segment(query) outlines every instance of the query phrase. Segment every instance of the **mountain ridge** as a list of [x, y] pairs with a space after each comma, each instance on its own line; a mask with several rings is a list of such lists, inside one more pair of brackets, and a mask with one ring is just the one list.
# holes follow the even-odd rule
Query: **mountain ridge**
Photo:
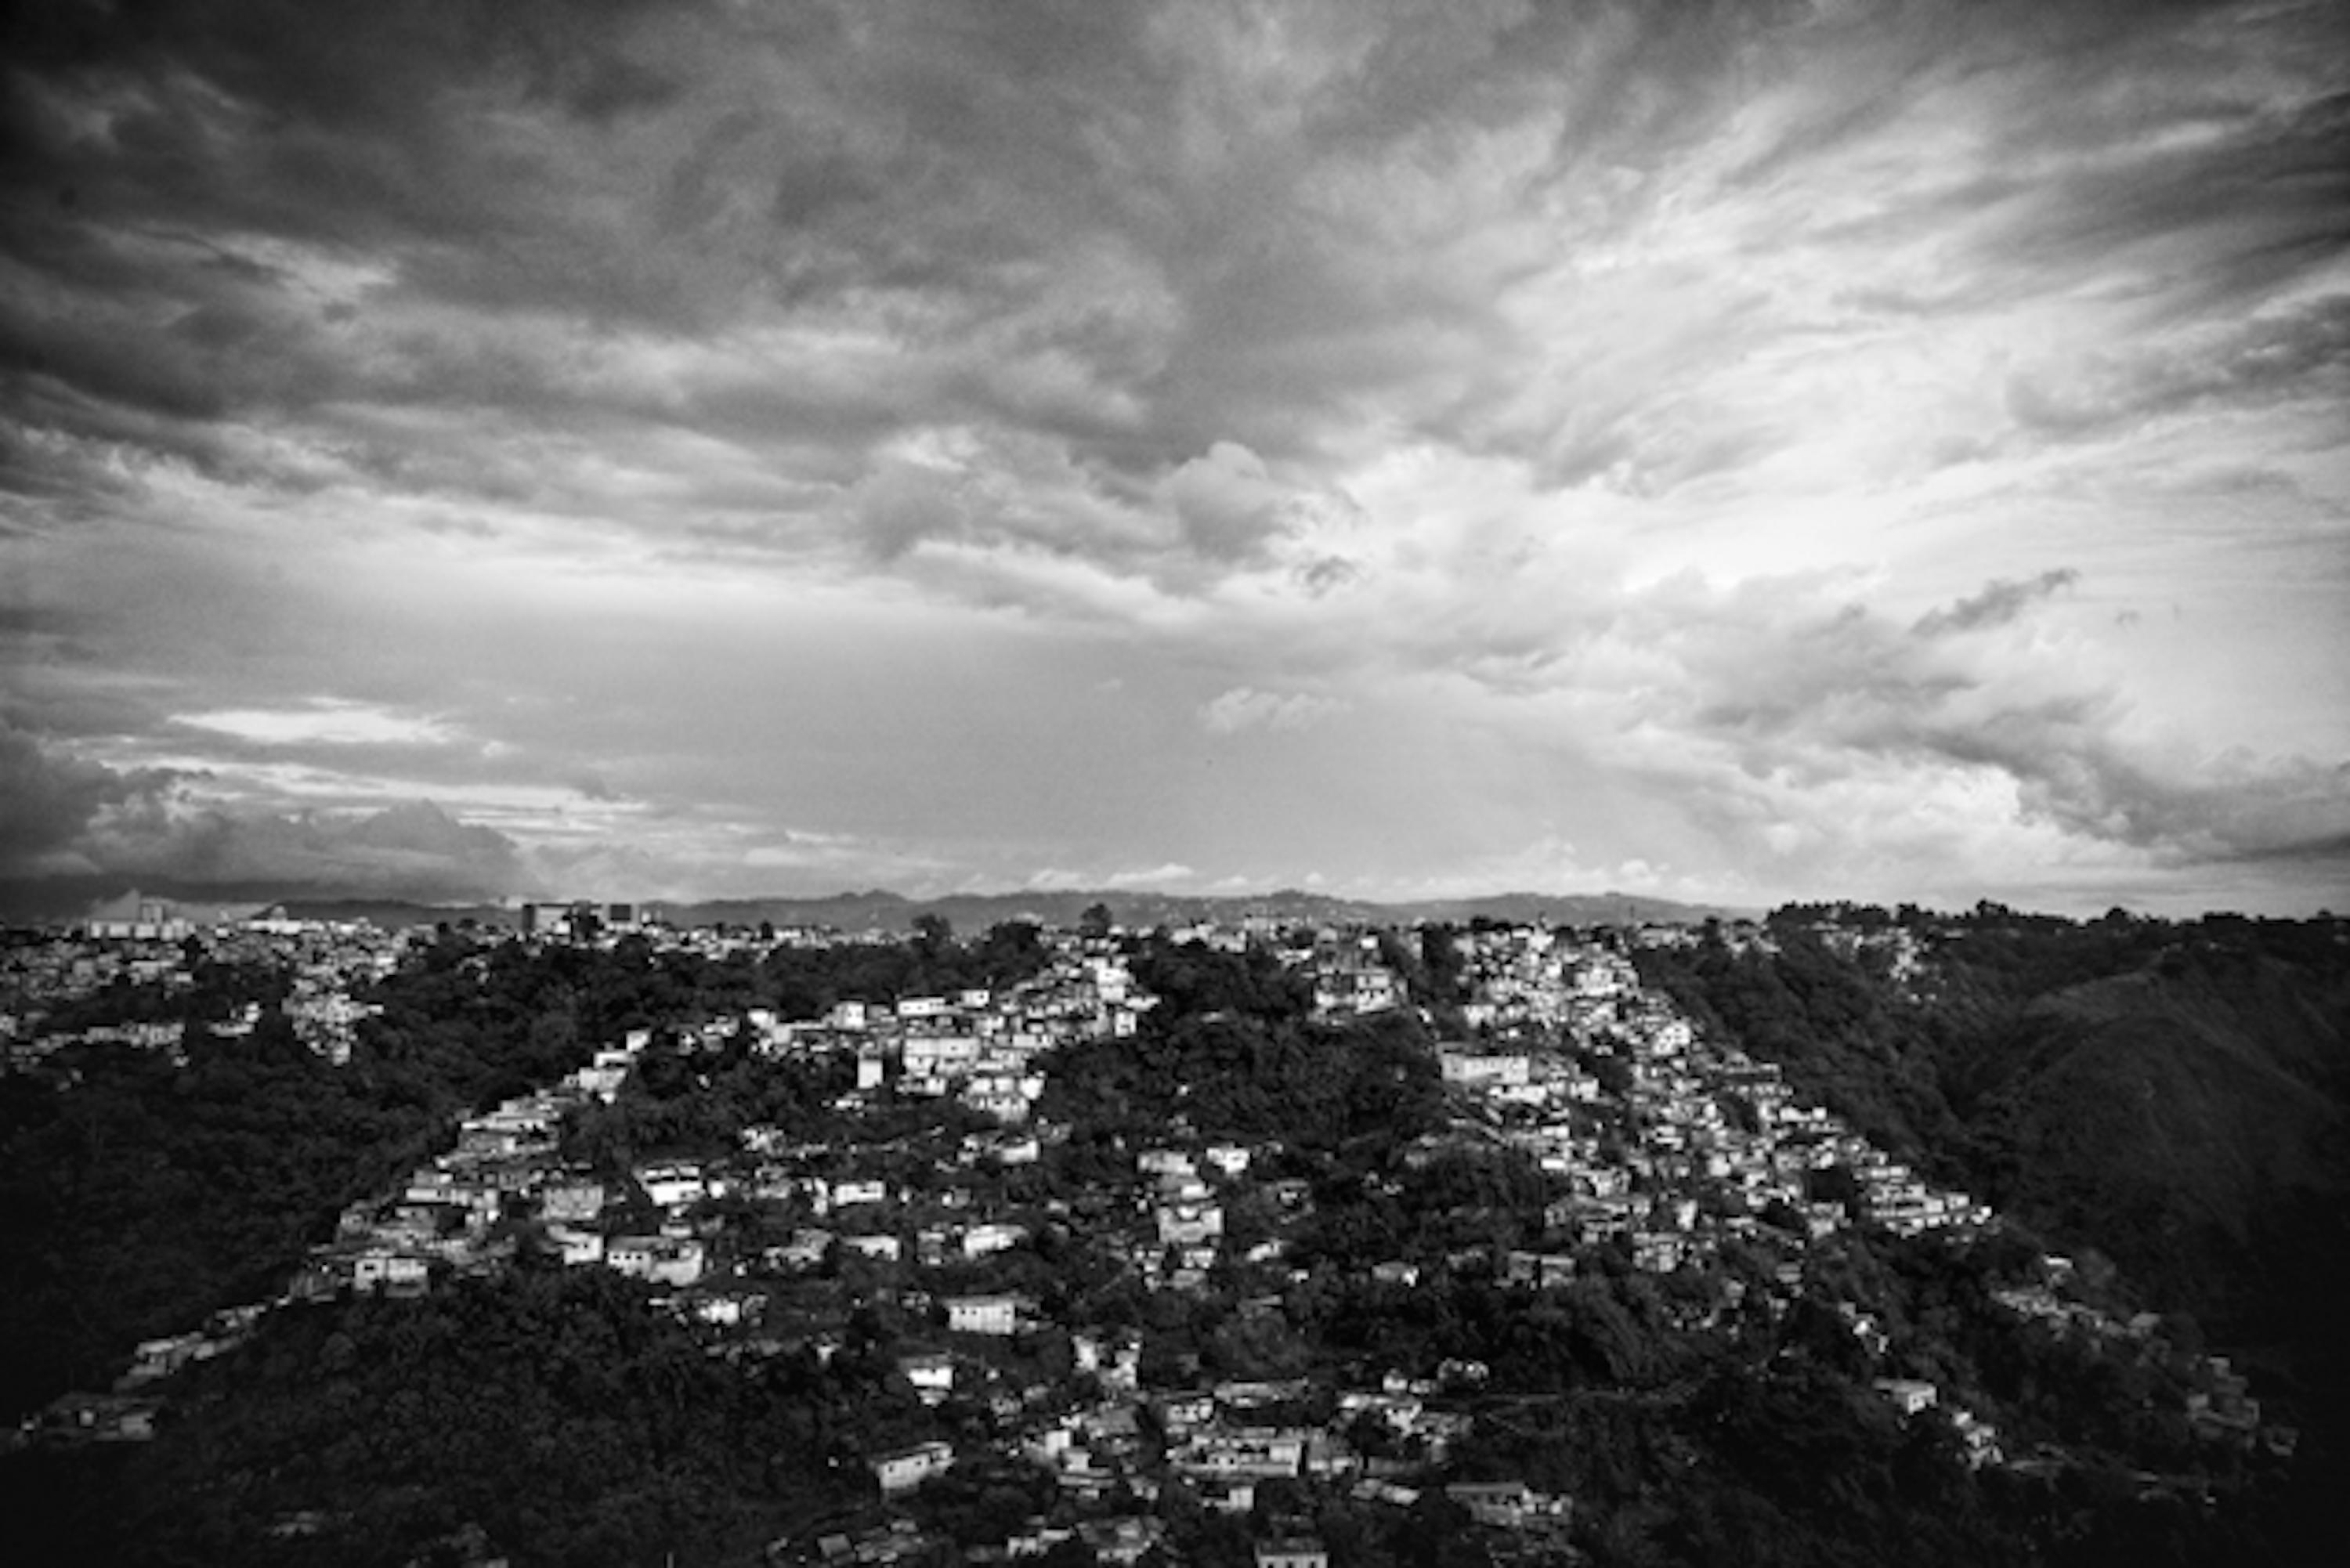
[[[1758, 919], [1761, 911], [1617, 892], [1552, 894], [1516, 890], [1473, 896], [1382, 901], [1285, 888], [1246, 894], [1175, 894], [1110, 888], [1027, 889], [916, 897], [880, 888], [814, 896], [764, 895], [708, 899], [635, 901], [680, 925], [808, 926], [906, 932], [926, 915], [945, 918], [958, 931], [975, 932], [1003, 921], [1026, 919], [1070, 929], [1097, 903], [1109, 909], [1114, 923], [1134, 929], [1208, 919], [1229, 923], [1254, 915], [1297, 921], [1408, 925], [1417, 921], [1466, 923], [1473, 919], [1572, 925], [1684, 923]], [[319, 894], [263, 884], [192, 888], [160, 881], [142, 889], [149, 897], [205, 909], [282, 907], [296, 919], [369, 920], [392, 927], [471, 920], [486, 925], [518, 925], [521, 900], [430, 903], [406, 898]], [[124, 897], [119, 881], [78, 888], [75, 898], [18, 909], [0, 902], [0, 921], [54, 925], [88, 918], [92, 909]]]

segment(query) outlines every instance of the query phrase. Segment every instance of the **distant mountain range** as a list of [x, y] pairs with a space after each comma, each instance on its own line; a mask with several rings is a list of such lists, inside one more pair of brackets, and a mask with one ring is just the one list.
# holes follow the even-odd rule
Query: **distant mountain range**
[[[775, 897], [646, 904], [674, 923], [828, 927], [843, 930], [908, 930], [922, 916], [941, 916], [959, 932], [976, 933], [1004, 921], [1026, 919], [1063, 928], [1076, 926], [1087, 909], [1102, 904], [1118, 925], [1138, 929], [1207, 920], [1231, 923], [1253, 915], [1306, 922], [1407, 924], [1419, 920], [1464, 922], [1479, 918], [1511, 923], [1543, 922], [1577, 926], [1752, 918], [1757, 911], [1690, 904], [1622, 893], [1555, 895], [1515, 891], [1473, 898], [1388, 902], [1343, 898], [1291, 888], [1257, 895], [1206, 897], [1118, 890], [1060, 890], [954, 895], [920, 900], [877, 888], [816, 898]], [[288, 914], [311, 919], [367, 919], [388, 926], [473, 919], [484, 924], [513, 924], [519, 919], [515, 909], [495, 905], [435, 906], [389, 900], [331, 900], [284, 899]]]

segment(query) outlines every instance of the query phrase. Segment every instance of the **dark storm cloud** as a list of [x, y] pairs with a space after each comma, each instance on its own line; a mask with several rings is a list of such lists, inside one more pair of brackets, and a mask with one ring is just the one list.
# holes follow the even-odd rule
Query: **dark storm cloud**
[[[448, 321], [372, 334], [367, 300], [574, 317], [580, 324], [702, 333], [761, 301], [816, 317], [849, 304], [917, 320], [915, 352], [863, 389], [833, 380], [795, 407], [767, 391], [767, 430], [837, 422], [861, 400], [877, 408], [867, 428], [957, 415], [1059, 430], [1087, 457], [1160, 473], [1243, 427], [1258, 451], [1298, 451], [1338, 403], [1415, 369], [1410, 323], [1472, 314], [1446, 290], [1364, 263], [1354, 220], [1312, 205], [1311, 158], [1347, 136], [1387, 137], [1356, 102], [1384, 69], [1420, 70], [1409, 48], [1312, 82], [1297, 109], [1227, 81], [1218, 46], [1108, 5], [1046, 9], [785, 8], [752, 16], [593, 9], [428, 6], [329, 19], [314, 7], [186, 7], [133, 23], [58, 7], [23, 29], [16, 58], [15, 190], [74, 198], [21, 201], [16, 254], [54, 286], [71, 276], [110, 310], [93, 329], [61, 309], [9, 319], [20, 358], [92, 398], [197, 424], [342, 393], [380, 400], [484, 403], [518, 417], [566, 418], [578, 348]], [[273, 237], [344, 255], [385, 273], [351, 301], [299, 308], [286, 275], [234, 250], [203, 254], [203, 234]], [[1496, 29], [1420, 25], [1451, 36], [1452, 104], [1472, 97], [1507, 57]], [[1044, 401], [1003, 361], [1058, 364], [1071, 393]], [[734, 390], [689, 389], [671, 418], [723, 417]], [[1068, 275], [1061, 256], [1093, 254], [1107, 265], [1097, 289]], [[690, 102], [661, 83], [664, 60], [694, 82]], [[1101, 416], [1120, 397], [1149, 418]], [[652, 414], [599, 388], [624, 417]], [[1008, 338], [982, 326], [1014, 317]]]
[[171, 774], [156, 770], [120, 771], [97, 763], [53, 753], [36, 737], [0, 719], [0, 876], [19, 876], [79, 868], [78, 847], [103, 812], [147, 808], [170, 793], [175, 782]]
[[432, 898], [491, 897], [530, 889], [533, 880], [512, 841], [492, 829], [461, 823], [436, 806], [421, 801], [367, 815], [239, 813], [203, 808], [168, 814], [160, 810], [116, 814], [98, 820], [78, 843], [81, 853], [102, 872], [195, 888], [207, 885], [353, 890], [375, 895]]
[[[2342, 111], [2153, 101], [2172, 81], [2230, 57], [2227, 30], [2198, 31], [2199, 7], [2016, 6], [1818, 17], [1810, 6], [1406, 6], [1232, 14], [1106, 5], [672, 6], [441, 4], [332, 10], [307, 5], [26, 7], [9, 35], [10, 254], [38, 286], [0, 314], [0, 347], [34, 379], [10, 394], [20, 414], [297, 492], [333, 476], [208, 432], [258, 417], [284, 420], [363, 480], [590, 508], [595, 495], [556, 476], [518, 492], [494, 447], [520, 430], [565, 431], [617, 448], [685, 426], [844, 484], [895, 431], [948, 422], [1036, 434], [1063, 446], [1076, 483], [1104, 496], [1165, 478], [1229, 440], [1274, 462], [1308, 457], [1382, 399], [1431, 436], [1537, 454], [1557, 485], [1611, 472], [1648, 494], [1767, 456], [1785, 432], [1714, 408], [1700, 438], [1676, 392], [1635, 378], [1500, 418], [1492, 405], [1552, 350], [1494, 316], [1492, 263], [1464, 265], [1378, 188], [1390, 172], [1439, 166], [1478, 133], [1523, 119], [1553, 129], [1550, 164], [1525, 171], [1530, 202], [1591, 170], [1623, 170], [1601, 219], [1646, 212], [1652, 172], [1762, 91], [1791, 101], [1778, 136], [1726, 178], [1749, 188], [1896, 122], [1918, 93], [1969, 71], [2002, 71], [2016, 116], [1974, 180], [1983, 276], [2016, 281], [2143, 241], [2192, 246], [2196, 275], [2312, 265], [2341, 225]], [[2022, 389], [2018, 416], [2045, 430], [2280, 375], [2250, 343], [2234, 379], [2128, 392]], [[651, 369], [629, 339], [748, 355], [738, 374]], [[1684, 349], [1646, 354], [1638, 376], [1752, 332], [1720, 314], [1683, 322]], [[909, 535], [902, 507], [836, 507], [887, 560]], [[474, 421], [391, 432], [350, 410], [476, 410]], [[2121, 161], [2009, 176], [2002, 164], [2119, 147]], [[2132, 148], [2171, 118], [2217, 128], [2190, 149]], [[1245, 559], [1193, 513], [1175, 519], [1211, 558]], [[749, 343], [761, 324], [795, 327], [767, 363]], [[337, 288], [316, 276], [321, 258], [354, 270]], [[884, 332], [846, 358], [837, 335]]]
[[208, 885], [355, 890], [426, 898], [487, 896], [525, 889], [532, 880], [513, 842], [494, 830], [456, 821], [436, 806], [418, 802], [369, 814], [234, 812], [198, 805], [188, 787], [197, 776], [171, 769], [119, 769], [81, 757], [0, 721], [0, 881], [92, 876], [142, 877], [192, 889]]
[[628, 52], [639, 5], [524, 0], [516, 4], [436, 3], [327, 9], [289, 0], [244, 0], [120, 6], [39, 0], [15, 9], [6, 43], [13, 67], [11, 172], [62, 209], [100, 225], [126, 221], [314, 238], [359, 247], [426, 239], [464, 242], [524, 231], [559, 191], [532, 195], [534, 166], [483, 167], [511, 148], [482, 144], [480, 110], [538, 109], [588, 129], [606, 129], [625, 109], [656, 107], [677, 88]]

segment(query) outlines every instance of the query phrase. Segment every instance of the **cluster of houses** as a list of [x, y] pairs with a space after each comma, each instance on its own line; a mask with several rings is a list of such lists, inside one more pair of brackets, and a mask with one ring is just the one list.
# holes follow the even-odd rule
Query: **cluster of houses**
[[[244, 913], [214, 911], [201, 919], [176, 906], [131, 897], [139, 913], [95, 916], [73, 929], [0, 946], [0, 1046], [11, 1069], [35, 1068], [70, 1045], [109, 1044], [182, 1055], [185, 1029], [179, 1018], [97, 1024], [69, 1030], [54, 1022], [68, 1004], [86, 1001], [119, 985], [140, 987], [168, 998], [192, 990], [198, 963], [254, 965], [285, 973], [290, 989], [283, 1009], [302, 1043], [338, 1066], [348, 1061], [359, 1020], [374, 1010], [354, 1000], [353, 992], [393, 971], [412, 937], [362, 922], [294, 921], [276, 909]], [[249, 1033], [258, 1022], [259, 1009], [250, 1005], [208, 1025], [223, 1037]]]
[[954, 1098], [1006, 1124], [1027, 1120], [1045, 1086], [1037, 1058], [1080, 1039], [1132, 1036], [1153, 1001], [1136, 985], [1123, 955], [1107, 942], [1057, 938], [1052, 959], [1039, 974], [1000, 991], [977, 987], [949, 996], [904, 997], [891, 1003], [843, 1000], [820, 1020], [787, 1023], [754, 1009], [745, 1021], [754, 1033], [754, 1048], [764, 1054], [785, 1056], [850, 1055], [857, 1064], [856, 1086], [859, 1094], [935, 1099]]
[[[1521, 1148], [1571, 1190], [1546, 1216], [1565, 1244], [1586, 1246], [1624, 1238], [1638, 1266], [1660, 1273], [1708, 1257], [1727, 1236], [1755, 1237], [1761, 1213], [1783, 1204], [1814, 1239], [1863, 1220], [1908, 1235], [1939, 1230], [1970, 1235], [1992, 1220], [1991, 1210], [1961, 1193], [1936, 1189], [1824, 1109], [1799, 1104], [1776, 1066], [1703, 1036], [1669, 1000], [1642, 986], [1632, 965], [1613, 949], [1537, 929], [1472, 932], [1459, 939], [1472, 998], [1463, 1011], [1485, 1037], [1442, 1048], [1443, 1077], [1478, 1106], [1497, 1138]], [[1813, 1172], [1846, 1170], [1856, 1187], [1856, 1202], [1814, 1201]]]
[[185, 971], [184, 955], [178, 943], [154, 939], [132, 940], [68, 934], [16, 942], [0, 949], [0, 986], [5, 986], [11, 1012], [24, 1020], [47, 1006], [87, 998], [118, 982], [183, 987], [193, 982]]
[[71, 1045], [111, 1044], [152, 1051], [174, 1051], [184, 1033], [181, 1022], [131, 1021], [72, 1028], [52, 1023], [52, 1017], [71, 1003], [82, 1002], [119, 984], [157, 988], [168, 995], [193, 986], [180, 943], [151, 936], [144, 939], [96, 937], [82, 933], [13, 943], [0, 949], [0, 1047], [10, 1071], [32, 1070]]
[[[1145, 1335], [1138, 1328], [1048, 1319], [1018, 1294], [931, 1294], [919, 1271], [896, 1272], [900, 1303], [927, 1303], [931, 1331], [900, 1351], [896, 1368], [918, 1400], [933, 1407], [953, 1398], [988, 1413], [989, 1441], [960, 1448], [937, 1438], [871, 1456], [875, 1490], [886, 1502], [967, 1461], [1021, 1462], [1047, 1470], [1068, 1509], [981, 1550], [976, 1561], [1030, 1556], [1074, 1536], [1103, 1562], [1133, 1562], [1163, 1538], [1163, 1491], [1180, 1486], [1204, 1511], [1262, 1520], [1270, 1482], [1341, 1492], [1369, 1507], [1409, 1510], [1424, 1494], [1419, 1480], [1441, 1471], [1474, 1425], [1457, 1397], [1483, 1386], [1485, 1367], [1448, 1364], [1430, 1378], [1389, 1372], [1370, 1386], [1333, 1387], [1309, 1378], [1146, 1386], [1140, 1374]], [[1079, 1223], [1085, 1242], [1154, 1291], [1199, 1291], [1217, 1265], [1279, 1264], [1285, 1231], [1311, 1210], [1303, 1184], [1263, 1174], [1278, 1146], [1194, 1138], [1178, 1125], [1167, 1139], [1131, 1149], [1131, 1175], [1074, 1200], [1048, 1199], [1042, 1223]], [[1571, 1502], [1513, 1480], [1447, 1486], [1475, 1524], [1531, 1550], [1566, 1539]], [[995, 1345], [1014, 1335], [1067, 1343], [1072, 1381], [1045, 1387], [1004, 1375]], [[1327, 1551], [1309, 1533], [1289, 1527], [1255, 1542], [1260, 1564], [1326, 1565]], [[1274, 1235], [1243, 1244], [1223, 1223], [1229, 1205], [1261, 1197], [1274, 1218]], [[806, 1561], [843, 1560], [869, 1550], [895, 1550], [899, 1539], [868, 1532], [800, 1552]], [[1243, 1316], [1280, 1317], [1278, 1294], [1241, 1303]], [[919, 1247], [902, 1253], [910, 1265], [937, 1253]], [[1295, 1278], [1276, 1266], [1258, 1278]]]
[[[594, 1224], [604, 1213], [602, 1185], [565, 1168], [557, 1155], [564, 1116], [576, 1107], [613, 1098], [650, 1037], [639, 1031], [549, 1087], [517, 1096], [459, 1123], [454, 1146], [419, 1167], [393, 1193], [353, 1203], [339, 1216], [335, 1238], [315, 1248], [289, 1287], [289, 1297], [316, 1300], [346, 1288], [398, 1294], [421, 1293], [436, 1272], [479, 1275], [493, 1272], [512, 1257], [517, 1244], [515, 1221], [536, 1215], [568, 1258], [568, 1223]], [[650, 1279], [667, 1252], [664, 1238], [614, 1238], [612, 1266]], [[607, 1261], [605, 1238], [597, 1232], [595, 1256], [577, 1261]]]
[[1405, 989], [1399, 976], [1380, 960], [1378, 937], [1359, 934], [1343, 938], [1334, 935], [1319, 937], [1311, 948], [1284, 953], [1286, 961], [1305, 967], [1313, 979], [1312, 1015], [1318, 1022], [1342, 1022], [1392, 1011], [1406, 1002]]
[[[1706, 1037], [1668, 1000], [1641, 985], [1633, 966], [1611, 949], [1538, 929], [1465, 933], [1458, 939], [1474, 998], [1464, 1012], [1488, 1037], [1444, 1048], [1443, 1072], [1502, 1138], [1525, 1149], [1572, 1190], [1544, 1212], [1554, 1251], [1505, 1260], [1509, 1278], [1554, 1284], [1573, 1278], [1577, 1250], [1611, 1242], [1627, 1246], [1634, 1267], [1660, 1273], [1703, 1263], [1732, 1238], [1782, 1251], [1764, 1306], [1783, 1314], [1802, 1285], [1806, 1247], [1861, 1222], [1907, 1236], [1972, 1237], [1999, 1223], [1994, 1211], [1963, 1193], [1935, 1186], [1823, 1108], [1798, 1104], [1776, 1065]], [[2160, 1320], [2150, 1313], [2125, 1322], [2065, 1295], [2070, 1261], [2050, 1256], [2039, 1282], [1993, 1293], [2010, 1312], [2063, 1333], [2137, 1344], [2161, 1355]], [[2206, 1439], [2291, 1452], [2293, 1429], [2261, 1426], [2259, 1406], [2222, 1356], [2195, 1360], [2185, 1411], [2191, 1430]], [[1956, 1429], [1970, 1465], [2005, 1462], [1995, 1427], [1923, 1380], [1887, 1377], [1877, 1386], [1905, 1418], [1938, 1407]], [[1914, 981], [1919, 973], [1914, 938], [1899, 929], [1862, 937], [1887, 947], [1897, 971]], [[1849, 1198], [1815, 1199], [1812, 1174], [1835, 1169], [1850, 1177]], [[1866, 1314], [1846, 1314], [1856, 1336], [1881, 1354], [1884, 1337]], [[1594, 1068], [1612, 1059], [1614, 1090]], [[1717, 1280], [1735, 1305], [1740, 1281]]]
[[2290, 1425], [2262, 1421], [2261, 1402], [2250, 1395], [2248, 1380], [2225, 1355], [2183, 1354], [2172, 1344], [2165, 1322], [2158, 1313], [2143, 1312], [2125, 1319], [2068, 1294], [2076, 1272], [2071, 1258], [2052, 1254], [2043, 1258], [2038, 1280], [1994, 1292], [1994, 1300], [2014, 1315], [2060, 1337], [2088, 1341], [2174, 1366], [2185, 1363], [2189, 1374], [2183, 1411], [2189, 1429], [2199, 1439], [2248, 1450], [2258, 1446], [2286, 1459], [2298, 1448], [2298, 1430]]

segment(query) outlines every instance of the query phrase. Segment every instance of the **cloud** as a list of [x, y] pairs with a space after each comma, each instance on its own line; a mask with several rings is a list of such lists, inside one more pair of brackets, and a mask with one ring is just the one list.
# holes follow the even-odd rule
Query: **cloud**
[[463, 824], [428, 803], [417, 802], [370, 814], [278, 814], [229, 811], [181, 803], [174, 810], [112, 813], [93, 823], [78, 846], [98, 871], [182, 888], [228, 887], [439, 899], [491, 897], [533, 890], [513, 841], [487, 828]]
[[[75, 488], [172, 462], [259, 492], [313, 493], [337, 486], [521, 506], [600, 531], [754, 543], [785, 559], [893, 572], [934, 543], [1080, 556], [1190, 592], [1297, 529], [1336, 462], [1404, 436], [1534, 463], [1545, 483], [1665, 496], [1783, 456], [1814, 440], [1783, 361], [1792, 347], [1859, 389], [1878, 379], [1835, 360], [1885, 352], [1889, 314], [1860, 302], [1925, 300], [1924, 317], [1996, 346], [2016, 308], [2075, 297], [2116, 244], [2167, 245], [2129, 364], [2060, 350], [1983, 371], [2009, 419], [2066, 439], [2155, 409], [2324, 389], [2339, 360], [2338, 301], [2233, 307], [2322, 272], [2344, 118], [2324, 107], [2321, 17], [2179, 14], [2120, 26], [2106, 7], [1994, 7], [1963, 30], [1903, 13], [1409, 5], [1166, 16], [1149, 7], [985, 10], [432, 5], [353, 22], [297, 5], [200, 5], [134, 21], [104, 10], [51, 9], [16, 34], [11, 188], [47, 193], [11, 227], [22, 281], [0, 336], [29, 369], [10, 411], [54, 434], [24, 482]], [[2241, 342], [2178, 337], [2155, 317], [2198, 281], [2241, 265], [2228, 317], [2249, 318]], [[1932, 398], [1910, 425], [1962, 448], [1987, 435], [1966, 394]], [[927, 431], [969, 431], [962, 470], [907, 467], [902, 448]], [[1210, 571], [1172, 575], [1160, 556], [1168, 529]]]
[[1914, 635], [1929, 638], [2008, 624], [2034, 602], [2076, 584], [2080, 574], [2070, 568], [2055, 568], [2026, 581], [1993, 580], [1977, 594], [1928, 613], [1912, 627]]
[[899, 462], [879, 465], [857, 486], [855, 508], [868, 546], [885, 558], [899, 556], [925, 539], [952, 539], [965, 533], [968, 522], [965, 501], [953, 476], [931, 467]]
[[18, 730], [0, 717], [0, 877], [51, 875], [92, 869], [83, 846], [94, 825], [109, 814], [141, 814], [154, 810], [175, 790], [175, 776], [161, 770], [124, 771], [52, 751], [33, 735]]
[[1100, 885], [1106, 888], [1163, 887], [1192, 880], [1199, 875], [1192, 867], [1180, 863], [1170, 862], [1155, 867], [1116, 871], [1102, 878]]
[[316, 699], [300, 708], [226, 710], [175, 714], [171, 722], [262, 744], [346, 746], [431, 744], [448, 742], [455, 737], [445, 723], [431, 718], [401, 714], [376, 705], [328, 699]]
[[[1134, 774], [1131, 844], [1015, 835], [1029, 865], [1226, 867], [1204, 822], [1276, 847], [1301, 836], [1265, 775], [1218, 810], [1170, 784], [1199, 731], [1299, 737], [1220, 755], [1219, 788], [1258, 763], [1348, 777], [1368, 727], [1321, 722], [1352, 708], [1462, 697], [1501, 763], [1471, 771], [1434, 742], [1410, 766], [1460, 831], [1449, 865], [1541, 839], [1551, 765], [1621, 807], [1617, 830], [1574, 829], [1590, 866], [1863, 868], [1887, 880], [2001, 852], [2270, 857], [2331, 842], [2347, 668], [2337, 542], [2350, 185], [2349, 12], [2314, 5], [1804, 6], [863, 5], [428, 3], [364, 9], [200, 0], [167, 7], [44, 6], [14, 26], [0, 115], [0, 690], [36, 745], [10, 784], [15, 864], [208, 853], [218, 865], [390, 864], [324, 808], [428, 795], [515, 836], [525, 860], [667, 813], [658, 864], [602, 863], [650, 885], [733, 875], [781, 820], [856, 829], [835, 859], [951, 880], [1009, 853], [932, 836]], [[2086, 640], [2119, 602], [2189, 607], [2160, 637]], [[1128, 679], [1115, 710], [1069, 682], [1115, 664]]]
[[370, 814], [278, 814], [229, 811], [181, 803], [174, 809], [111, 813], [94, 822], [77, 846], [99, 872], [186, 888], [218, 886], [351, 893], [433, 899], [491, 897], [532, 890], [514, 842], [490, 829], [462, 824], [429, 803], [417, 802]]
[[277, 813], [227, 809], [204, 800], [202, 778], [166, 769], [121, 770], [73, 755], [14, 728], [0, 727], [0, 879], [22, 887], [72, 877], [134, 878], [186, 888], [225, 886], [437, 898], [492, 896], [527, 889], [532, 883], [513, 841], [493, 830], [460, 822], [430, 803], [411, 803], [371, 813]]
[[1229, 735], [1251, 730], [1291, 732], [1303, 731], [1347, 711], [1348, 705], [1342, 701], [1303, 693], [1279, 693], [1243, 687], [1227, 691], [1199, 709], [1199, 721], [1211, 734]]
[[1309, 596], [1317, 597], [1359, 581], [1365, 576], [1365, 568], [1358, 563], [1342, 556], [1329, 555], [1308, 561], [1294, 569], [1293, 577]]
[[1166, 481], [1165, 493], [1187, 541], [1200, 555], [1217, 561], [1237, 561], [1260, 556], [1268, 544], [1286, 531], [1289, 503], [1286, 492], [1272, 479], [1261, 457], [1237, 442], [1219, 441], [1203, 456], [1183, 463]]
[[2019, 374], [2007, 388], [2007, 406], [2023, 425], [2044, 435], [2075, 438], [2098, 435], [2211, 405], [2250, 411], [2300, 399], [2336, 402], [2350, 387], [2350, 292], [2337, 292], [2251, 319], [2145, 345], [2133, 345]]
[[[1996, 581], [1904, 632], [1898, 622], [1859, 606], [1790, 598], [1783, 586], [1752, 585], [1724, 597], [1687, 583], [1666, 585], [1628, 613], [1641, 619], [1669, 615], [1688, 628], [1671, 672], [1673, 696], [1643, 722], [1663, 725], [1685, 785], [1798, 807], [1802, 796], [1882, 774], [1914, 791], [1937, 774], [1987, 774], [2005, 782], [2020, 819], [2049, 825], [2068, 838], [2145, 852], [2161, 861], [2197, 863], [2297, 853], [2323, 854], [2350, 828], [2350, 766], [2237, 751], [2216, 754], [2135, 727], [2129, 705], [2095, 662], [2020, 624], [2030, 606], [2073, 580], [2059, 570], [2024, 583]], [[1989, 639], [1952, 638], [1959, 631], [2006, 633]]]

